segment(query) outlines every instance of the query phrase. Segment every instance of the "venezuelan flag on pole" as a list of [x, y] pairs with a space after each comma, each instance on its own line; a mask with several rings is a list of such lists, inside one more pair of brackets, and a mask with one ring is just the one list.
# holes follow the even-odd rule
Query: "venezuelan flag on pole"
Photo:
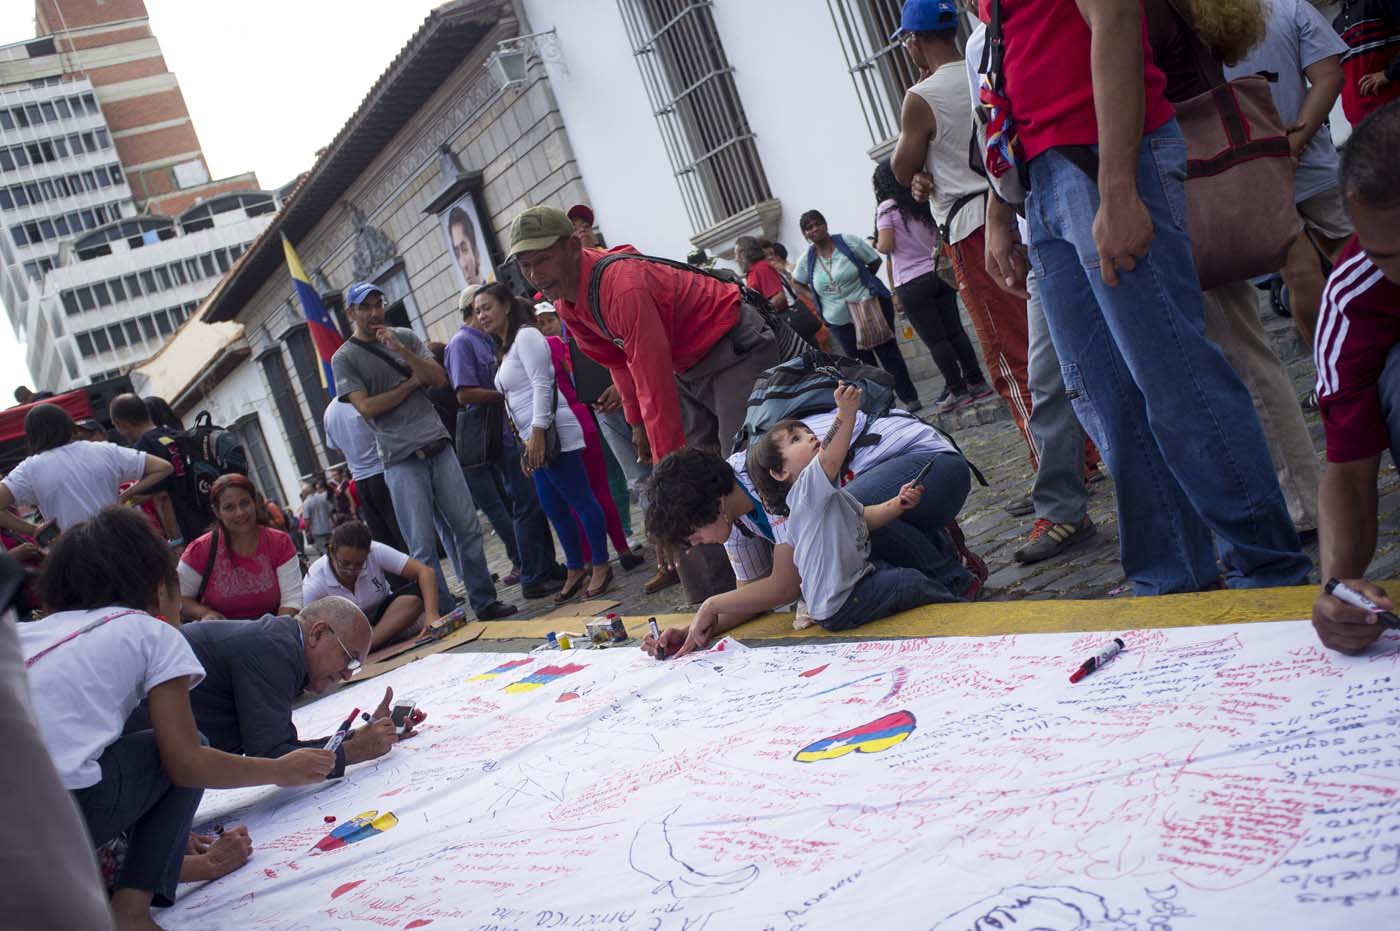
[[303, 313], [308, 322], [309, 329], [320, 363], [320, 377], [322, 385], [333, 399], [337, 395], [331, 363], [332, 356], [344, 341], [338, 332], [316, 290], [312, 285], [288, 239], [283, 234], [282, 239], [287, 263]]

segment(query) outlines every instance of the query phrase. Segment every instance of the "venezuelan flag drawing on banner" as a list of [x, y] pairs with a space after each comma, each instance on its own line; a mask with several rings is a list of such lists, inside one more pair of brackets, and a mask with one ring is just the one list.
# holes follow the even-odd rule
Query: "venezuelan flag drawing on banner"
[[303, 313], [308, 322], [308, 328], [320, 362], [320, 377], [322, 385], [333, 399], [337, 395], [331, 363], [332, 356], [344, 341], [305, 272], [289, 240], [283, 234], [282, 239], [287, 263]]

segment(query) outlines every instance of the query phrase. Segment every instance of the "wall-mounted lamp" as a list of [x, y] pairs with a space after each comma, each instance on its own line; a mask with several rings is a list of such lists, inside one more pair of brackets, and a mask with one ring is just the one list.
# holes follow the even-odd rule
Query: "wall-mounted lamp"
[[556, 29], [552, 28], [546, 31], [529, 34], [500, 41], [486, 62], [485, 67], [502, 90], [523, 86], [526, 81], [528, 56], [533, 52], [543, 61], [556, 65], [564, 74], [568, 73], [558, 46]]

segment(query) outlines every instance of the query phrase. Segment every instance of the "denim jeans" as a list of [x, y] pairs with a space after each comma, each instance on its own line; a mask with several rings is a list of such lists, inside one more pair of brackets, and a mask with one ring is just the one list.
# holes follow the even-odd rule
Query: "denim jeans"
[[441, 602], [445, 609], [455, 603], [442, 578], [438, 560], [436, 538], [440, 528], [444, 546], [458, 576], [464, 585], [473, 610], [480, 611], [498, 599], [485, 559], [481, 531], [474, 503], [455, 454], [449, 446], [428, 459], [410, 458], [385, 466], [385, 478], [390, 490], [396, 516], [412, 557], [432, 567], [438, 575]]
[[522, 585], [533, 585], [547, 580], [555, 564], [554, 541], [531, 480], [521, 469], [519, 448], [512, 442], [503, 443], [501, 455], [494, 461], [473, 469], [464, 470], [464, 477], [473, 500], [490, 521], [505, 546], [513, 565], [520, 568]]
[[1132, 271], [1118, 270], [1119, 284], [1111, 288], [1102, 281], [1092, 227], [1099, 204], [1098, 185], [1060, 152], [1052, 149], [1030, 162], [1031, 196], [1026, 207], [1031, 233], [1030, 252], [1066, 388], [1080, 422], [1095, 441], [1117, 483], [1121, 559], [1127, 576], [1141, 595], [1200, 590], [1219, 579], [1212, 533], [1231, 588], [1289, 585], [1304, 583], [1310, 568], [1285, 505], [1250, 396], [1217, 347], [1205, 338], [1203, 304], [1188, 237], [1185, 195], [1186, 147], [1175, 120], [1144, 136], [1135, 182], [1154, 229], [1149, 250]]
[[578, 571], [584, 564], [580, 540], [580, 524], [586, 537], [591, 558], [594, 564], [606, 564], [608, 554], [606, 527], [603, 512], [588, 478], [581, 449], [560, 453], [557, 459], [547, 467], [533, 470], [533, 481], [542, 507], [554, 527], [565, 556], [567, 569]]
[[955, 451], [928, 454], [913, 454], [891, 459], [867, 469], [845, 487], [862, 504], [873, 505], [889, 500], [932, 459], [933, 467], [924, 480], [924, 494], [918, 506], [871, 534], [871, 558], [895, 566], [919, 569], [953, 593], [960, 596], [971, 585], [972, 575], [960, 562], [959, 554], [945, 527], [959, 514], [970, 490], [970, 471], [964, 458]]
[[1089, 495], [1084, 476], [1084, 433], [1065, 390], [1059, 361], [1049, 330], [1036, 277], [1030, 274], [1027, 281], [1030, 298], [1027, 304], [1028, 330], [1028, 386], [1032, 401], [1028, 426], [1039, 453], [1039, 466], [1033, 479], [1031, 495], [1037, 517], [1057, 523], [1078, 524], [1086, 517]]
[[815, 620], [824, 629], [834, 631], [847, 630], [900, 612], [931, 603], [958, 601], [943, 585], [915, 568], [896, 567], [877, 560], [873, 563], [875, 569], [858, 581], [842, 607], [831, 617]]
[[[872, 349], [862, 350], [857, 349], [856, 329], [853, 323], [834, 324], [827, 320], [827, 326], [842, 354], [859, 360], [869, 365], [881, 367], [893, 377], [896, 396], [903, 402], [911, 404], [919, 400], [916, 387], [913, 383], [905, 361], [896, 339], [892, 339]], [[892, 331], [895, 329], [893, 305], [891, 300], [887, 299], [881, 302], [885, 317]]]
[[164, 771], [153, 730], [143, 730], [117, 738], [100, 755], [101, 781], [71, 793], [84, 819], [93, 844], [99, 847], [125, 831], [128, 839], [127, 853], [115, 887], [154, 893], [153, 904], [163, 908], [173, 904], [188, 836], [204, 790], [174, 786]]

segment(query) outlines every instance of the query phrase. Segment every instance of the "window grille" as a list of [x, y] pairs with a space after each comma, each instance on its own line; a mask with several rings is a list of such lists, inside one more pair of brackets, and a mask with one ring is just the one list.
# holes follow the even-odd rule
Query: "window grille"
[[710, 0], [618, 0], [627, 33], [692, 225], [697, 233], [772, 198], [769, 186], [712, 14]]
[[284, 431], [290, 444], [297, 470], [300, 474], [307, 475], [319, 472], [320, 467], [307, 430], [301, 407], [297, 402], [284, 360], [279, 349], [273, 348], [258, 358], [268, 385]]
[[891, 141], [898, 135], [900, 110], [905, 91], [917, 81], [912, 62], [899, 44], [890, 42], [889, 37], [900, 26], [901, 4], [898, 0], [826, 0], [828, 5], [864, 115], [872, 146], [877, 147]]

